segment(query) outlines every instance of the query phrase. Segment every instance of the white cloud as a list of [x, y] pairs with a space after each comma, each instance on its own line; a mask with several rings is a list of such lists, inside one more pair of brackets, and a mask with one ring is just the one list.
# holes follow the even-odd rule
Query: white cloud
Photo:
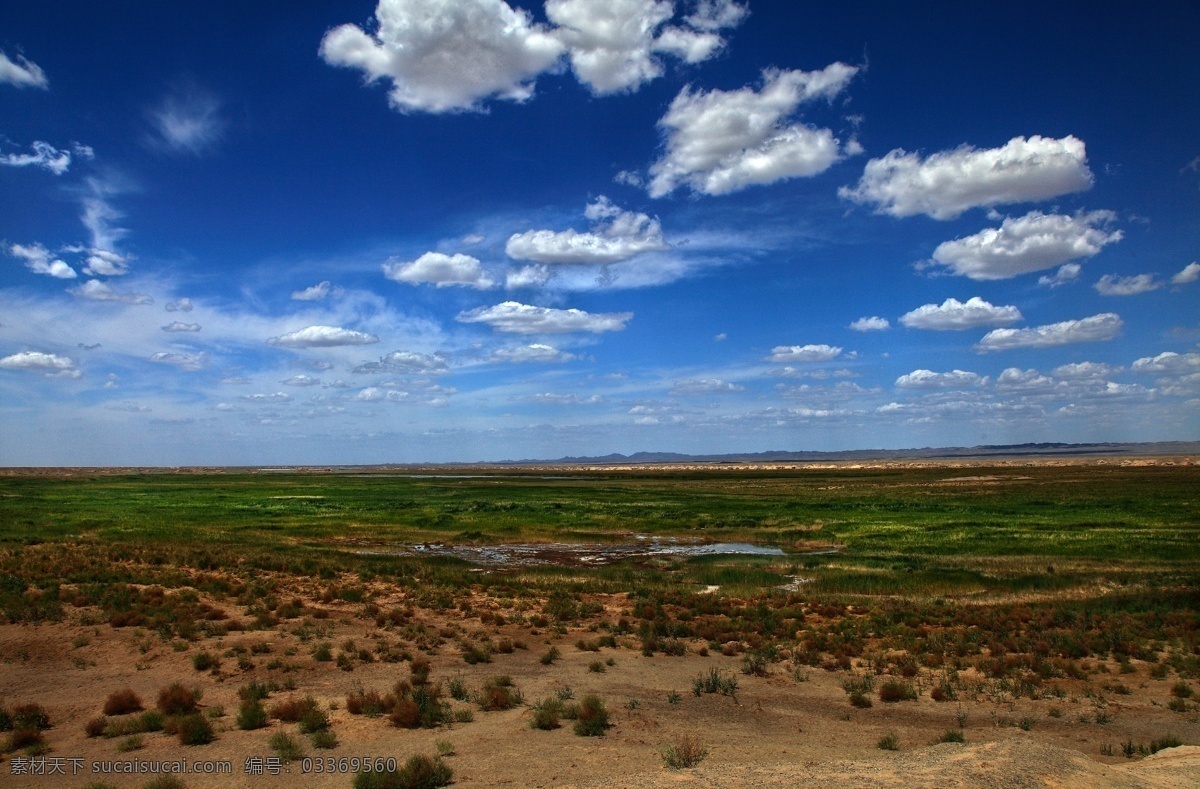
[[194, 323], [185, 323], [177, 321], [174, 321], [162, 327], [162, 331], [171, 332], [199, 332], [202, 328], [200, 324]]
[[56, 175], [61, 175], [69, 169], [72, 160], [71, 153], [65, 150], [61, 150], [43, 141], [36, 141], [31, 144], [32, 153], [26, 154], [19, 154], [13, 153], [0, 156], [0, 164], [18, 167], [33, 166], [42, 168]]
[[60, 259], [51, 259], [51, 253], [39, 243], [28, 246], [13, 243], [9, 248], [9, 254], [23, 260], [25, 266], [35, 273], [42, 274], [61, 279], [69, 279], [76, 278], [77, 274], [73, 268]]
[[1123, 238], [1120, 230], [1109, 232], [1098, 227], [1112, 222], [1116, 216], [1110, 211], [1079, 212], [1072, 216], [1053, 214], [1049, 215], [1034, 211], [1018, 218], [1006, 217], [999, 228], [989, 228], [973, 235], [940, 244], [933, 253], [933, 260], [956, 273], [977, 280], [1007, 279], [1021, 274], [1056, 267], [1073, 260], [1094, 256], [1105, 246]]
[[494, 361], [517, 363], [560, 363], [572, 361], [579, 357], [545, 344], [535, 343], [529, 345], [510, 348], [504, 348], [494, 351], [489, 358]]
[[744, 387], [721, 379], [713, 378], [705, 379], [687, 379], [676, 381], [669, 393], [675, 396], [680, 396], [721, 393], [728, 393], [744, 391]]
[[1052, 276], [1046, 275], [1039, 277], [1038, 284], [1039, 286], [1055, 288], [1073, 281], [1078, 278], [1081, 271], [1081, 265], [1076, 263], [1067, 263], [1059, 267], [1058, 271]]
[[684, 26], [662, 26], [675, 15], [674, 4], [668, 0], [547, 0], [545, 7], [547, 16], [557, 27], [553, 33], [567, 48], [572, 68], [578, 79], [599, 95], [631, 90], [661, 75], [663, 68], [655, 53], [670, 53], [690, 63], [701, 62], [713, 56], [725, 43], [716, 31], [740, 24], [746, 10], [732, 2], [705, 3], [693, 14], [684, 18]]
[[54, 354], [32, 351], [27, 351], [14, 354], [0, 359], [0, 368], [11, 370], [35, 372], [43, 373], [47, 377], [79, 378], [82, 374], [76, 367], [75, 363], [72, 359]]
[[511, 7], [502, 0], [379, 0], [375, 13], [377, 26], [370, 33], [351, 23], [329, 30], [320, 44], [320, 56], [331, 65], [360, 69], [369, 83], [384, 79], [390, 80], [389, 102], [396, 110], [435, 112], [478, 110], [484, 100], [492, 97], [522, 102], [532, 96], [537, 75], [555, 66], [565, 47], [546, 26], [533, 23], [529, 12]]
[[104, 406], [106, 409], [132, 413], [147, 413], [152, 411], [153, 409], [143, 404], [130, 401], [125, 402], [111, 403]]
[[15, 61], [9, 58], [4, 52], [0, 51], [0, 83], [13, 85], [19, 88], [32, 87], [43, 89], [48, 89], [49, 85], [48, 80], [43, 70], [35, 63], [18, 54]]
[[1141, 294], [1159, 289], [1164, 284], [1157, 280], [1153, 274], [1142, 274], [1125, 277], [1121, 277], [1109, 274], [1104, 276], [1092, 286], [1102, 295], [1109, 296], [1127, 296]]
[[193, 86], [187, 86], [167, 95], [160, 104], [148, 113], [157, 135], [156, 143], [174, 152], [200, 155], [217, 143], [223, 135], [225, 123], [220, 114], [220, 101], [210, 93]]
[[165, 310], [169, 312], [174, 312], [178, 311], [187, 312], [191, 312], [194, 306], [190, 299], [185, 297], [166, 303]]
[[844, 350], [840, 347], [823, 344], [808, 344], [803, 346], [778, 346], [773, 348], [770, 356], [765, 360], [778, 363], [793, 362], [822, 362], [829, 361], [839, 356]]
[[814, 175], [827, 169], [843, 155], [831, 130], [788, 121], [801, 104], [822, 98], [831, 99], [843, 90], [859, 69], [838, 62], [816, 72], [765, 70], [760, 91], [747, 87], [733, 91], [695, 91], [686, 87], [674, 100], [658, 125], [665, 135], [666, 154], [650, 167], [649, 195], [659, 198], [684, 185], [701, 194], [716, 195], [731, 193], [752, 185], [772, 183], [783, 179]]
[[973, 297], [964, 303], [949, 297], [942, 305], [926, 304], [907, 313], [900, 318], [900, 322], [907, 327], [932, 330], [962, 330], [980, 327], [1007, 324], [1023, 320], [1023, 317], [1016, 306], [995, 306], [979, 297]]
[[1095, 380], [1104, 379], [1118, 371], [1105, 363], [1086, 362], [1070, 363], [1055, 368], [1051, 373], [1058, 378], [1070, 380]]
[[76, 288], [69, 289], [69, 292], [81, 298], [95, 301], [114, 302], [141, 305], [152, 304], [153, 300], [149, 295], [135, 292], [118, 292], [105, 283], [93, 279]]
[[203, 369], [207, 360], [204, 354], [195, 354], [164, 352], [157, 352], [149, 357], [148, 361], [175, 366], [183, 370], [194, 371]]
[[302, 290], [291, 292], [291, 299], [301, 301], [319, 301], [324, 299], [330, 295], [339, 296], [343, 292], [340, 287], [332, 286], [330, 282], [326, 280]]
[[438, 288], [454, 286], [466, 286], [478, 289], [487, 289], [492, 287], [495, 283], [483, 269], [479, 260], [471, 256], [459, 253], [452, 256], [437, 252], [427, 252], [414, 261], [410, 262], [389, 261], [382, 265], [384, 275], [391, 280], [415, 285], [423, 283], [433, 284]]
[[379, 342], [379, 338], [375, 335], [333, 326], [315, 325], [268, 339], [267, 343], [274, 346], [300, 349], [304, 348], [345, 346], [371, 344]]
[[1143, 373], [1179, 375], [1200, 371], [1200, 353], [1193, 352], [1181, 354], [1174, 352], [1163, 352], [1156, 356], [1139, 358], [1132, 364], [1131, 368], [1134, 372]]
[[890, 322], [885, 318], [874, 316], [870, 317], [863, 317], [852, 322], [849, 326], [852, 330], [862, 332], [887, 330], [891, 328]]
[[271, 394], [259, 393], [239, 396], [239, 400], [255, 404], [279, 404], [289, 402], [294, 398], [283, 392], [277, 392]]
[[444, 373], [449, 371], [449, 367], [444, 358], [437, 354], [431, 355], [405, 350], [403, 351], [394, 351], [384, 356], [377, 362], [366, 363], [355, 368], [354, 372], [361, 374], [388, 373], [417, 374], [431, 375]]
[[585, 216], [593, 222], [592, 232], [533, 230], [511, 236], [506, 243], [506, 252], [511, 258], [545, 264], [609, 264], [629, 259], [643, 252], [667, 250], [659, 221], [645, 214], [621, 210], [604, 196], [600, 196], [597, 201], [587, 206]]
[[119, 253], [103, 249], [90, 249], [87, 259], [87, 265], [83, 270], [85, 274], [92, 276], [120, 276], [128, 273], [128, 262], [126, 257]]
[[283, 385], [305, 387], [320, 385], [322, 383], [320, 379], [304, 374], [298, 374], [281, 382]]
[[544, 404], [559, 405], [591, 405], [603, 403], [605, 399], [599, 395], [582, 396], [572, 393], [561, 394], [557, 393], [541, 393], [522, 398], [527, 401]]
[[1093, 183], [1093, 176], [1087, 165], [1085, 143], [1072, 136], [1056, 139], [1035, 135], [1028, 138], [1017, 136], [1000, 148], [981, 150], [965, 145], [953, 150], [935, 153], [923, 160], [919, 154], [896, 149], [881, 158], [869, 160], [856, 187], [843, 187], [838, 191], [841, 197], [863, 204], [874, 204], [877, 212], [899, 217], [924, 214], [939, 220], [953, 219], [971, 208], [1037, 201], [1089, 189]]
[[486, 323], [498, 331], [525, 334], [621, 331], [633, 316], [633, 312], [613, 313], [590, 313], [576, 309], [557, 309], [533, 306], [511, 301], [507, 301], [492, 307], [476, 309], [460, 313], [455, 320], [467, 323]]
[[1064, 321], [1058, 323], [1023, 329], [997, 329], [988, 333], [975, 347], [980, 352], [996, 351], [1018, 348], [1042, 348], [1074, 343], [1107, 341], [1119, 336], [1124, 325], [1120, 317], [1113, 313], [1104, 313], [1082, 319]]
[[1171, 278], [1171, 283], [1176, 285], [1187, 284], [1200, 280], [1200, 262], [1192, 262], [1185, 267]]
[[1015, 367], [1005, 368], [997, 379], [996, 384], [997, 388], [1012, 391], [1031, 392], [1040, 391], [1044, 392], [1052, 389], [1057, 385], [1053, 379], [1040, 373], [1035, 369], [1028, 369], [1024, 370]]
[[895, 387], [910, 389], [935, 389], [977, 387], [985, 385], [988, 379], [973, 372], [958, 370], [954, 370], [950, 372], [939, 373], [924, 369], [919, 369], [901, 376], [895, 382]]
[[539, 287], [546, 284], [552, 277], [553, 273], [547, 265], [531, 265], [508, 271], [506, 278], [505, 289], [514, 289], [528, 287]]

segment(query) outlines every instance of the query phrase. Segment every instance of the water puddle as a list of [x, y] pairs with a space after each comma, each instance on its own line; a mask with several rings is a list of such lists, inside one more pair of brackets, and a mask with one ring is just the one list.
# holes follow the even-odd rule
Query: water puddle
[[360, 554], [400, 556], [445, 556], [458, 558], [477, 565], [493, 567], [568, 566], [580, 567], [609, 565], [631, 559], [647, 559], [657, 557], [692, 557], [718, 555], [784, 556], [782, 549], [745, 543], [703, 543], [638, 536], [634, 542], [607, 544], [543, 543], [517, 543], [498, 545], [450, 545], [439, 543], [416, 544], [388, 549], [359, 550]]

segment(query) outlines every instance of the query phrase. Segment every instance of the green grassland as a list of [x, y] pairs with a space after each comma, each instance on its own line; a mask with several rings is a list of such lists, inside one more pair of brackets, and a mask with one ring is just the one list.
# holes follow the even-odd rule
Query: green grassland
[[[306, 571], [349, 571], [400, 578], [436, 572], [454, 585], [466, 580], [467, 563], [452, 558], [419, 559], [364, 555], [362, 550], [415, 543], [602, 542], [627, 540], [631, 533], [720, 541], [747, 541], [783, 549], [785, 557], [704, 557], [630, 562], [601, 569], [531, 568], [500, 574], [504, 583], [548, 584], [568, 580], [608, 589], [635, 583], [707, 584], [747, 591], [779, 586], [800, 575], [812, 593], [879, 595], [955, 595], [1047, 593], [1105, 583], [1192, 583], [1200, 565], [1200, 471], [1190, 466], [1044, 466], [835, 468], [787, 471], [502, 471], [441, 472], [445, 477], [398, 473], [328, 473], [100, 474], [0, 477], [0, 544], [14, 560], [30, 544], [57, 544], [155, 555], [158, 563], [209, 566], [249, 562]], [[811, 556], [814, 550], [832, 547], [836, 555]]]

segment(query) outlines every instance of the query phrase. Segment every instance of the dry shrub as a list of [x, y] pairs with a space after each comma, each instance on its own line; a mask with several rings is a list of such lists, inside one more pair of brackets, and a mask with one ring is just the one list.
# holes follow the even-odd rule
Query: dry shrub
[[103, 710], [105, 715], [121, 715], [144, 710], [142, 700], [130, 687], [110, 694], [105, 703]]
[[99, 737], [103, 734], [108, 725], [108, 719], [104, 716], [99, 716], [88, 721], [85, 725], [85, 732], [89, 738]]
[[160, 691], [157, 703], [158, 710], [165, 715], [175, 715], [193, 713], [197, 707], [197, 699], [194, 691], [186, 688], [180, 683], [176, 682]]
[[672, 769], [684, 769], [694, 767], [707, 756], [707, 749], [696, 735], [687, 734], [663, 746], [661, 753], [665, 765]]
[[270, 716], [284, 722], [297, 722], [312, 710], [316, 709], [316, 701], [309, 695], [303, 699], [292, 698], [278, 702], [270, 708]]

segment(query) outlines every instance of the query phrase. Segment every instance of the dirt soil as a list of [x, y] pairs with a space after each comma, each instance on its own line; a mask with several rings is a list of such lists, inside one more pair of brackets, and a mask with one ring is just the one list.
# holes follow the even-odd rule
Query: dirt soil
[[[599, 634], [574, 628], [565, 634], [513, 624], [484, 624], [479, 617], [488, 601], [478, 601], [472, 612], [418, 610], [415, 618], [448, 637], [430, 658], [435, 683], [461, 677], [470, 689], [497, 675], [509, 674], [529, 705], [569, 686], [576, 699], [593, 692], [605, 698], [613, 724], [604, 737], [578, 737], [567, 722], [555, 731], [533, 730], [529, 706], [489, 713], [467, 702], [453, 701], [455, 709], [473, 709], [473, 721], [430, 730], [395, 729], [386, 718], [349, 715], [345, 696], [355, 689], [387, 690], [410, 675], [408, 662], [354, 661], [350, 672], [310, 656], [314, 641], [328, 641], [336, 654], [347, 639], [369, 648], [381, 639], [399, 648], [397, 632], [378, 628], [360, 604], [306, 601], [307, 615], [323, 610], [329, 616], [309, 623], [328, 630], [308, 642], [291, 633], [302, 620], [291, 620], [274, 631], [238, 632], [197, 642], [169, 642], [138, 628], [79, 623], [100, 612], [74, 608], [68, 623], [0, 626], [0, 704], [10, 710], [19, 704], [41, 703], [52, 719], [41, 764], [19, 751], [0, 761], [0, 786], [81, 787], [99, 781], [122, 787], [143, 787], [155, 776], [96, 773], [107, 763], [226, 760], [232, 769], [228, 775], [181, 775], [187, 787], [350, 787], [349, 758], [435, 755], [441, 742], [457, 786], [584, 787], [932, 786], [1165, 787], [1200, 786], [1200, 747], [1184, 746], [1126, 759], [1120, 746], [1173, 735], [1185, 743], [1200, 743], [1200, 714], [1167, 710], [1175, 678], [1154, 681], [1140, 661], [1133, 661], [1134, 673], [1103, 675], [1084, 682], [1062, 681], [1065, 697], [998, 701], [983, 697], [938, 703], [924, 693], [915, 701], [852, 708], [839, 682], [845, 673], [804, 668], [798, 682], [788, 663], [773, 664], [767, 677], [744, 676], [740, 656], [700, 655], [701, 642], [691, 642], [688, 655], [644, 657], [635, 638], [619, 637], [617, 650], [581, 651], [574, 643]], [[119, 753], [120, 738], [86, 737], [85, 723], [100, 715], [109, 693], [131, 687], [150, 709], [161, 689], [176, 681], [203, 689], [202, 705], [217, 730], [214, 743], [188, 747], [165, 733], [145, 734], [140, 749]], [[295, 685], [276, 693], [265, 703], [311, 694], [327, 710], [339, 743], [333, 750], [315, 750], [294, 724], [273, 720], [264, 730], [237, 729], [238, 688], [253, 680]], [[267, 738], [283, 730], [305, 743], [305, 756], [348, 760], [327, 773], [304, 772], [304, 761], [293, 761], [276, 775], [248, 774], [247, 759], [272, 757]], [[466, 665], [453, 637], [483, 631], [495, 641], [507, 637], [526, 646], [476, 665]], [[709, 750], [697, 768], [675, 771], [664, 768], [660, 748], [687, 734], [697, 735]], [[714, 668], [739, 679], [736, 697], [692, 693], [693, 680]], [[196, 671], [191, 658], [202, 650], [223, 657], [217, 671]], [[1095, 693], [1106, 679], [1121, 682], [1129, 694]], [[966, 744], [934, 744], [948, 729], [962, 732]], [[617, 616], [626, 602], [615, 594], [599, 601]], [[385, 609], [406, 603], [401, 592], [377, 601]], [[562, 658], [548, 666], [539, 660], [552, 643]], [[17, 774], [37, 763], [62, 775]], [[900, 750], [880, 750], [878, 740], [895, 734]], [[241, 645], [253, 666], [242, 665], [230, 650]], [[218, 603], [236, 617], [245, 612], [224, 600]], [[251, 654], [250, 646], [266, 643], [271, 653]], [[588, 665], [612, 659], [601, 674]]]

